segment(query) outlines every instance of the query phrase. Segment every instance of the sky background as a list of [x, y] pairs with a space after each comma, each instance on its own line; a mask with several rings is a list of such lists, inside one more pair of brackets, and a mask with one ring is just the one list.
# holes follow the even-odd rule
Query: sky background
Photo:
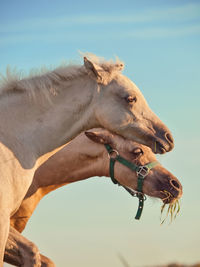
[[57, 190], [44, 198], [32, 217], [23, 234], [37, 244], [43, 254], [50, 257], [59, 267], [69, 266], [74, 267], [123, 267], [118, 256], [118, 252], [129, 262], [130, 266], [155, 266], [176, 261], [189, 264], [200, 261], [200, 214], [199, 210], [200, 202], [199, 194], [200, 178], [199, 170], [200, 128], [200, 1], [173, 0], [107, 1], [80, 1], [48, 0], [22, 1], [0, 0], [0, 72], [4, 73], [8, 65], [21, 71], [28, 73], [30, 69], [44, 66], [56, 66], [65, 61], [83, 64], [78, 51], [90, 52], [109, 59], [118, 56], [126, 65], [124, 73], [138, 85], [153, 110], [172, 131], [175, 141], [174, 151], [158, 157], [162, 164], [178, 177], [182, 183], [184, 192], [181, 203], [181, 213], [172, 224], [160, 226], [160, 212], [161, 202], [147, 198], [141, 221], [133, 220], [137, 209], [138, 201], [132, 198], [123, 190], [115, 186], [106, 178], [94, 178], [81, 182], [72, 184]]

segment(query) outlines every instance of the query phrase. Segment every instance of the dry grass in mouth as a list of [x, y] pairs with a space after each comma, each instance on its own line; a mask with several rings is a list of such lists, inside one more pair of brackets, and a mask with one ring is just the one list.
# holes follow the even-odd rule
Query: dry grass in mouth
[[[174, 220], [175, 220], [176, 217], [180, 210], [180, 204], [178, 199], [177, 199], [171, 203], [168, 204], [164, 203], [161, 208], [161, 216], [160, 221], [161, 219], [161, 226], [164, 223], [168, 216], [169, 214], [170, 216], [170, 223]], [[166, 201], [167, 201], [173, 198], [172, 194], [169, 192], [165, 190], [164, 191], [160, 191], [167, 196], [161, 200]], [[168, 208], [164, 217], [164, 219], [162, 219], [162, 216], [164, 212], [166, 205], [168, 205]]]

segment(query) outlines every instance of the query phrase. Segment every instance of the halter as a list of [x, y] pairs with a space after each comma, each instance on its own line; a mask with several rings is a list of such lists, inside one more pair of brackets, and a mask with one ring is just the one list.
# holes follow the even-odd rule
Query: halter
[[[148, 174], [150, 170], [160, 163], [156, 161], [148, 163], [148, 164], [139, 166], [131, 162], [120, 156], [117, 150], [113, 149], [110, 145], [106, 144], [105, 145], [106, 149], [107, 149], [110, 160], [110, 176], [113, 183], [118, 185], [124, 187], [124, 189], [128, 191], [132, 196], [137, 197], [138, 197], [139, 201], [138, 209], [136, 214], [135, 219], [139, 220], [141, 216], [144, 204], [144, 202], [146, 199], [146, 197], [142, 191], [144, 179]], [[114, 166], [116, 161], [124, 165], [133, 171], [136, 171], [137, 177], [138, 177], [137, 182], [137, 189], [136, 191], [131, 189], [131, 188], [121, 185], [114, 177]], [[114, 153], [116, 155], [112, 156], [110, 156]]]

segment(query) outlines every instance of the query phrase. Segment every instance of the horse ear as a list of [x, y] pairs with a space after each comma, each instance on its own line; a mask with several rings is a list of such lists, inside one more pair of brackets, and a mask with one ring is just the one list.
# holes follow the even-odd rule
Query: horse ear
[[101, 82], [102, 80], [102, 74], [104, 71], [100, 66], [90, 61], [85, 57], [84, 58], [84, 65], [87, 70], [97, 81], [97, 82]]
[[111, 137], [107, 134], [100, 132], [96, 132], [86, 131], [85, 134], [89, 139], [97, 143], [104, 144], [111, 144]]
[[116, 71], [122, 71], [124, 68], [124, 63], [120, 62], [115, 64], [113, 69]]

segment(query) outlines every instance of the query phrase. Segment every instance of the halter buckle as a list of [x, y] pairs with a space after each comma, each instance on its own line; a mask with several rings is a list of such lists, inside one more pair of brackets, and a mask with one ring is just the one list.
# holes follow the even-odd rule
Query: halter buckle
[[143, 177], [141, 178], [145, 178], [148, 174], [149, 172], [149, 168], [145, 166], [139, 166], [139, 169], [136, 171], [137, 175]]
[[108, 154], [108, 158], [110, 159], [113, 158], [111, 159], [116, 159], [119, 154], [119, 152], [117, 150], [113, 149], [109, 151]]

